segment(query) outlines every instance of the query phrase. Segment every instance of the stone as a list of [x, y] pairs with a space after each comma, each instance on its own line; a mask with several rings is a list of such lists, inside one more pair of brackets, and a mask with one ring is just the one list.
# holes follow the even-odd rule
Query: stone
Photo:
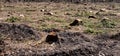
[[93, 16], [88, 16], [88, 18], [94, 18], [95, 19], [97, 17]]
[[47, 11], [44, 9], [39, 10], [42, 12], [43, 12]]
[[103, 20], [109, 20], [109, 18], [105, 17], [103, 17]]
[[53, 15], [55, 13], [49, 12], [43, 14], [47, 15]]
[[65, 15], [73, 15], [70, 13], [65, 13]]
[[103, 8], [104, 9], [100, 9], [100, 12], [107, 12], [107, 10]]
[[120, 13], [113, 13], [117, 16], [120, 16]]
[[18, 15], [21, 17], [26, 17], [22, 14]]
[[3, 18], [0, 18], [0, 20], [3, 20]]

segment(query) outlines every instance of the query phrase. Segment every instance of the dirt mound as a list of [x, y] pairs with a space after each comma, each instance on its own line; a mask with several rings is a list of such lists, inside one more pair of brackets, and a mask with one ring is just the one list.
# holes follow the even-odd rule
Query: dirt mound
[[35, 31], [34, 29], [33, 31], [33, 28], [29, 26], [22, 24], [19, 25], [15, 24], [4, 23], [0, 23], [0, 34], [8, 35], [8, 36], [12, 38], [10, 39], [19, 40], [32, 39], [39, 39], [39, 37]]
[[[57, 44], [53, 45], [52, 43], [49, 47], [49, 44], [47, 48], [45, 44], [44, 44], [37, 47], [25, 48], [11, 48], [11, 52], [9, 54], [5, 54], [8, 56], [12, 56], [10, 55], [15, 56], [119, 56], [120, 54], [120, 41], [116, 39], [118, 36], [115, 36], [120, 34], [110, 35], [106, 34], [94, 37], [86, 37], [83, 33], [77, 32], [70, 32], [66, 31], [64, 32], [58, 32], [59, 39], [60, 45]], [[116, 38], [112, 38], [110, 37], [114, 36]], [[52, 45], [52, 47], [50, 46]], [[93, 39], [90, 39], [91, 38]]]
[[73, 44], [77, 43], [76, 44], [84, 42], [89, 42], [90, 40], [81, 33], [79, 32], [61, 32], [63, 33], [59, 33], [59, 36], [63, 39], [65, 40], [60, 42], [62, 42], [66, 41], [66, 45], [68, 43], [75, 43]]
[[61, 48], [59, 48], [55, 50], [53, 50], [55, 51], [51, 53], [51, 52], [46, 53], [43, 55], [47, 55], [45, 54], [52, 56], [119, 56], [120, 54], [120, 45], [119, 36], [120, 34], [118, 33], [114, 35], [105, 34], [103, 35], [97, 36], [90, 40], [89, 38], [91, 37], [85, 37], [85, 35], [79, 32], [73, 32], [75, 33], [71, 32], [63, 32], [58, 35], [62, 38], [62, 41], [60, 41], [61, 43]]
[[43, 32], [48, 32], [48, 33], [53, 31], [56, 32], [60, 32], [60, 29], [50, 28], [52, 29], [44, 29]]
[[20, 56], [22, 55], [25, 56], [23, 55], [27, 56], [31, 56], [29, 55], [36, 56], [67, 56], [65, 55], [69, 56], [73, 55], [74, 56], [80, 56], [81, 55], [86, 56], [97, 55], [98, 53], [99, 52], [96, 53], [97, 48], [95, 47], [97, 46], [93, 46], [95, 45], [91, 43], [91, 45], [89, 42], [87, 38], [88, 37], [85, 37], [82, 33], [78, 32], [59, 32], [58, 34], [61, 39], [60, 40], [60, 45], [56, 45], [56, 47], [52, 49], [53, 48], [49, 49], [48, 48], [50, 47], [45, 48], [45, 46], [43, 47], [36, 47], [38, 48], [33, 47], [29, 49], [30, 48], [26, 49], [20, 49], [22, 48], [13, 49], [14, 54], [12, 54], [12, 53], [7, 56], [11, 55], [16, 56]]
[[108, 56], [119, 56], [120, 54], [120, 46], [119, 35], [118, 37], [119, 33], [118, 33], [114, 35], [104, 34], [100, 36], [95, 37], [92, 42], [93, 43], [97, 45], [100, 51], [100, 53], [101, 53]]
[[95, 37], [98, 39], [109, 40], [114, 40], [119, 41], [120, 39], [120, 33], [115, 33], [117, 34], [111, 35], [106, 33], [104, 34], [103, 34], [99, 36]]
[[116, 33], [118, 34], [113, 35], [110, 37], [111, 39], [120, 40], [120, 33]]
[[2, 52], [3, 53], [5, 49], [5, 42], [2, 40], [0, 40], [0, 55], [1, 56]]

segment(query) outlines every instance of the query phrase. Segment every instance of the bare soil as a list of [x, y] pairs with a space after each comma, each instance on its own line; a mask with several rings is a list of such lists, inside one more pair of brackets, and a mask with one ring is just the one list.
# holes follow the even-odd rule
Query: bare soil
[[[83, 4], [85, 3], [80, 4], [62, 3], [56, 3], [48, 2], [50, 3], [45, 2], [37, 3], [35, 2], [31, 3], [24, 3], [18, 2], [20, 3], [2, 3], [2, 6], [0, 10], [0, 56], [119, 56], [120, 54], [120, 18], [119, 20], [120, 14], [119, 16], [120, 10], [120, 4], [118, 3], [93, 3]], [[49, 32], [50, 32], [53, 31], [57, 33], [59, 40], [59, 45], [58, 43], [54, 43], [50, 44], [44, 41], [44, 40], [47, 36]], [[104, 17], [108, 18], [111, 24], [110, 25], [108, 24], [109, 27], [100, 26], [102, 25], [101, 21]], [[83, 25], [70, 26], [70, 22], [71, 24], [75, 19], [79, 19], [83, 20]], [[89, 18], [89, 16], [95, 16], [95, 18]], [[16, 20], [16, 18], [18, 19], [20, 20]], [[48, 13], [50, 14], [45, 14]], [[102, 8], [102, 12], [101, 10]], [[113, 23], [114, 21], [114, 25]]]

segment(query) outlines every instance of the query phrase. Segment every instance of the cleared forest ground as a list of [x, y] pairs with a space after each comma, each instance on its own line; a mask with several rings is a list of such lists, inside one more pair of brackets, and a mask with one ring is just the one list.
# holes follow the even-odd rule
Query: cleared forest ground
[[[120, 4], [118, 3], [84, 3], [80, 4], [62, 3], [43, 2], [39, 3], [34, 2], [26, 3], [3, 3], [1, 4], [0, 15], [0, 54], [4, 56], [38, 56], [51, 56], [77, 56], [101, 56], [119, 56], [120, 54], [120, 17]], [[44, 39], [51, 31], [52, 31], [56, 32], [59, 38], [59, 45], [58, 43], [54, 43], [50, 44], [45, 42]], [[74, 26], [69, 25], [76, 19], [79, 20], [77, 19], [81, 20], [82, 23], [79, 24]]]

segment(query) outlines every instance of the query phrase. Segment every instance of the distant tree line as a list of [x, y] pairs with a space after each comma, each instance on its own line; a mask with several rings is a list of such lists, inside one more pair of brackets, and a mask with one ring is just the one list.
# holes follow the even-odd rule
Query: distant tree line
[[120, 2], [120, 0], [0, 0], [2, 2], [75, 2], [79, 3], [84, 2]]

